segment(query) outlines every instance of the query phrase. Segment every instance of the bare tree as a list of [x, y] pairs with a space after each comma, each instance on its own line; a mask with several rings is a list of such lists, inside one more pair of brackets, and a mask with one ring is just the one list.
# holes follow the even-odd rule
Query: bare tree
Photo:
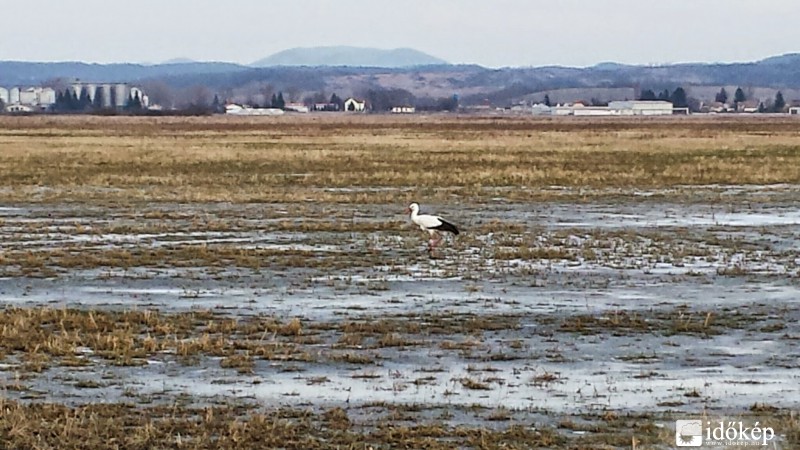
[[187, 106], [200, 107], [206, 107], [210, 105], [213, 98], [213, 94], [209, 88], [203, 85], [196, 85], [188, 88], [186, 92], [185, 99]]
[[285, 93], [287, 103], [288, 102], [298, 102], [300, 99], [300, 94], [301, 90], [298, 87], [294, 86], [289, 86], [288, 88], [287, 86]]
[[173, 89], [168, 86], [165, 82], [158, 80], [152, 80], [150, 81], [146, 81], [142, 83], [142, 89], [148, 97], [151, 104], [156, 104], [161, 106], [165, 109], [174, 109], [176, 104], [175, 99], [175, 93]]

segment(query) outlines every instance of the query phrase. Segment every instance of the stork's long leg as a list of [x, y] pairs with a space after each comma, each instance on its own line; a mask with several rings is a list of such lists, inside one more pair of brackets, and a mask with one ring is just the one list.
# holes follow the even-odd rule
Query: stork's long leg
[[435, 230], [428, 230], [429, 232], [429, 237], [428, 248], [429, 252], [433, 252], [433, 251], [435, 247], [438, 242], [436, 239], [437, 234]]
[[443, 236], [439, 233], [434, 232], [435, 239], [433, 242], [433, 247], [435, 247], [443, 240]]

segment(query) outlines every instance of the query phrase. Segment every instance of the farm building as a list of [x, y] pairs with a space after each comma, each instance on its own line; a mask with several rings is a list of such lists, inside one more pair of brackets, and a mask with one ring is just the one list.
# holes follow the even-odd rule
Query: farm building
[[9, 105], [5, 108], [7, 112], [16, 113], [27, 113], [32, 112], [34, 111], [32, 107], [27, 105], [17, 104], [11, 104], [13, 105]]
[[246, 106], [235, 104], [227, 104], [225, 107], [225, 112], [227, 115], [248, 116], [265, 116], [263, 115], [272, 116], [285, 114], [283, 110], [276, 108], [253, 108]]
[[671, 102], [663, 101], [643, 101], [615, 101], [609, 102], [608, 109], [618, 111], [619, 115], [635, 115], [639, 116], [662, 115], [669, 115], [673, 114], [673, 105]]
[[354, 98], [348, 98], [344, 103], [344, 111], [361, 112], [365, 111], [366, 107], [366, 102], [357, 100]]
[[0, 98], [5, 106], [6, 111], [11, 112], [30, 112], [42, 110], [47, 108], [54, 104], [56, 100], [56, 94], [54, 89], [46, 87], [31, 87], [22, 89], [18, 87], [14, 87], [10, 89], [0, 88]]
[[[149, 99], [141, 89], [124, 84], [107, 84], [73, 83], [67, 88], [70, 92], [74, 92], [76, 97], [80, 97], [85, 93], [91, 102], [95, 102], [96, 97], [100, 94], [103, 107], [125, 107], [132, 98], [138, 98], [144, 108], [149, 106]], [[50, 108], [56, 104], [57, 96], [56, 90], [50, 87], [15, 87], [8, 89], [0, 87], [0, 98], [9, 112], [17, 112], [38, 111]], [[11, 108], [15, 105], [21, 105], [27, 108]]]
[[390, 111], [393, 113], [404, 114], [408, 114], [415, 113], [415, 108], [411, 106], [394, 106], [396, 107], [392, 107]]
[[578, 102], [570, 105], [558, 105], [551, 108], [541, 104], [534, 105], [532, 109], [532, 114], [537, 115], [574, 116], [638, 116], [673, 115], [673, 104], [665, 101], [611, 101], [608, 106], [586, 106], [582, 103]]
[[339, 111], [339, 105], [336, 103], [315, 103], [313, 106], [313, 110], [316, 111]]
[[289, 111], [301, 113], [308, 113], [309, 111], [309, 107], [302, 103], [285, 103], [284, 108], [284, 110]]
[[111, 84], [79, 83], [73, 83], [70, 88], [79, 98], [85, 91], [90, 101], [95, 102], [98, 94], [104, 108], [109, 108], [114, 107], [121, 108], [126, 106], [130, 100], [138, 96], [142, 106], [146, 108], [149, 106], [149, 97], [139, 88], [130, 86], [124, 83]]

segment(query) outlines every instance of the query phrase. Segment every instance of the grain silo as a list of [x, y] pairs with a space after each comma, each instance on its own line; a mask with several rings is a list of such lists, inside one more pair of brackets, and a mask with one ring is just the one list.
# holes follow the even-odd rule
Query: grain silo
[[39, 101], [38, 99], [39, 104], [44, 106], [48, 106], [52, 105], [56, 103], [56, 92], [53, 88], [45, 87], [47, 88], [42, 88], [39, 94]]
[[98, 88], [96, 84], [86, 84], [84, 87], [87, 91], [90, 101], [94, 102], [96, 97], [97, 91]]
[[16, 104], [20, 103], [20, 90], [18, 87], [14, 87], [10, 89], [9, 96], [9, 103], [12, 104]]
[[9, 92], [6, 88], [0, 87], [0, 101], [2, 101], [2, 103], [7, 104], [9, 103]]
[[102, 97], [102, 104], [103, 108], [112, 108], [112, 92], [113, 94], [112, 88], [110, 84], [104, 84], [100, 86], [100, 90]]
[[124, 107], [127, 105], [129, 98], [129, 90], [127, 84], [114, 84], [114, 95], [115, 103], [114, 101], [116, 107]]

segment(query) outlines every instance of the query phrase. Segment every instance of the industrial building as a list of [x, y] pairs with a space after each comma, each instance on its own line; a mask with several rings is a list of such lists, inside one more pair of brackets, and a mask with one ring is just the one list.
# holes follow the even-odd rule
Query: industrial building
[[8, 111], [19, 112], [28, 112], [46, 109], [55, 103], [56, 99], [56, 93], [54, 89], [47, 87], [32, 87], [26, 88], [12, 87], [10, 90], [0, 86], [0, 100]]
[[665, 101], [612, 101], [606, 106], [586, 106], [579, 102], [573, 104], [552, 106], [552, 107], [540, 104], [532, 106], [532, 114], [537, 115], [570, 116], [655, 116], [672, 115], [674, 111], [673, 103]]
[[96, 102], [97, 96], [100, 96], [103, 108], [122, 108], [127, 105], [129, 100], [138, 96], [142, 106], [146, 109], [149, 105], [149, 99], [141, 89], [137, 87], [132, 87], [125, 83], [108, 84], [88, 83], [73, 83], [70, 87], [70, 91], [75, 93], [77, 97], [81, 97], [85, 91], [92, 102]]
[[[149, 99], [139, 87], [133, 87], [123, 83], [107, 83], [103, 84], [87, 83], [73, 83], [67, 89], [70, 93], [74, 93], [77, 97], [81, 97], [85, 92], [93, 103], [100, 97], [103, 108], [123, 108], [128, 104], [129, 100], [138, 97], [143, 108], [149, 107]], [[0, 98], [7, 112], [31, 112], [47, 110], [56, 104], [57, 94], [56, 90], [50, 87], [15, 87], [10, 88], [0, 87]]]

